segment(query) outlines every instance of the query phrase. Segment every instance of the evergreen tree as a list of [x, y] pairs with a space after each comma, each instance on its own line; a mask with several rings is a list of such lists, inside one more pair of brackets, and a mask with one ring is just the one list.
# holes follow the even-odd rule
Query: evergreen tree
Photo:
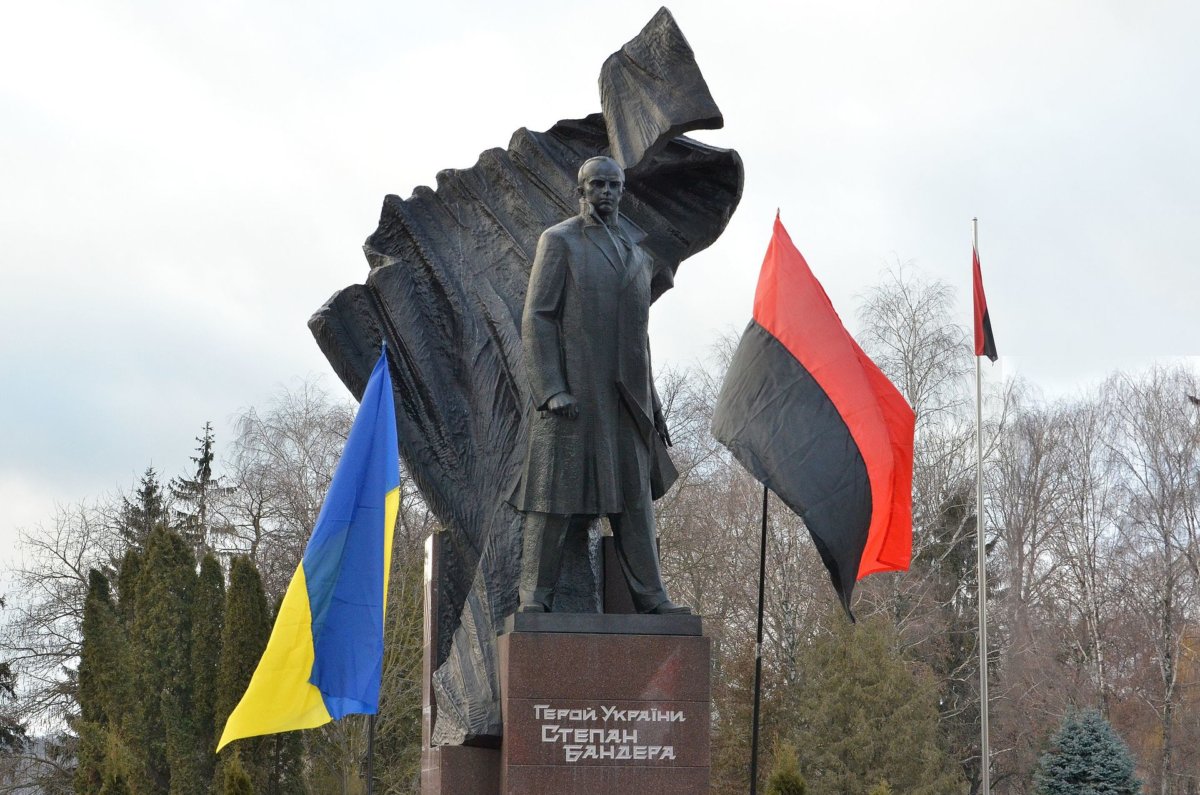
[[774, 768], [767, 783], [767, 795], [805, 795], [808, 789], [799, 769], [796, 747], [788, 742], [782, 742], [775, 752]]
[[160, 526], [149, 534], [136, 588], [136, 611], [132, 628], [133, 666], [137, 697], [131, 739], [141, 762], [133, 788], [139, 792], [174, 793], [201, 791], [195, 755], [196, 740], [192, 709], [191, 634], [192, 612], [197, 580], [191, 549], [179, 535]]
[[[26, 737], [26, 727], [7, 708], [0, 711], [0, 752], [6, 751], [17, 750], [24, 744]], [[0, 702], [16, 700], [16, 675], [8, 661], [0, 662]], [[0, 596], [0, 608], [4, 608], [6, 604], [4, 599]]]
[[1127, 746], [1097, 710], [1091, 709], [1068, 715], [1060, 729], [1051, 740], [1052, 750], [1043, 755], [1035, 777], [1039, 795], [1135, 795], [1141, 791], [1141, 783], [1134, 774], [1134, 764]]
[[221, 789], [225, 795], [254, 795], [255, 791], [250, 777], [241, 762], [238, 754], [232, 753], [227, 755], [222, 765]]
[[978, 616], [978, 581], [973, 486], [962, 484], [950, 489], [927, 530], [927, 541], [921, 545], [912, 565], [914, 572], [922, 574], [929, 585], [926, 593], [927, 605], [915, 606], [901, 602], [896, 605], [897, 614], [914, 610], [928, 611], [928, 620], [937, 628], [923, 644], [922, 661], [929, 665], [939, 686], [940, 734], [949, 753], [962, 761], [961, 766], [968, 779], [977, 785], [982, 777], [978, 751], [980, 716], [977, 634]]
[[142, 557], [137, 548], [130, 546], [126, 550], [118, 570], [117, 581], [117, 612], [123, 627], [127, 633], [131, 630], [134, 622], [138, 579], [141, 571]]
[[[99, 790], [99, 795], [133, 795], [125, 774], [121, 772], [115, 772], [110, 775], [106, 776], [102, 786]], [[91, 790], [77, 790], [77, 792], [86, 792]]]
[[866, 620], [852, 626], [838, 614], [831, 616], [833, 629], [818, 636], [802, 654], [798, 667], [807, 673], [800, 685], [791, 691], [789, 713], [796, 722], [795, 740], [809, 791], [819, 795], [866, 791], [884, 777], [902, 792], [912, 795], [958, 795], [964, 788], [960, 769], [940, 746], [935, 685], [928, 676], [915, 674], [897, 651], [896, 630], [885, 620]]
[[[117, 734], [109, 732], [102, 779], [103, 783], [99, 791], [100, 795], [133, 795], [130, 771], [136, 763], [132, 758], [130, 750], [121, 740]], [[81, 790], [77, 788], [76, 792], [93, 792], [94, 790]]]
[[109, 579], [95, 568], [89, 571], [89, 590], [86, 598], [82, 623], [82, 638], [77, 685], [77, 699], [80, 709], [80, 719], [105, 726], [117, 720], [124, 705], [116, 697], [126, 673], [120, 664], [119, 651], [124, 645], [120, 624], [111, 596]]
[[[214, 716], [215, 734], [219, 737], [229, 716], [243, 695], [263, 653], [271, 630], [270, 614], [258, 570], [248, 558], [238, 556], [231, 561], [218, 676], [217, 696]], [[233, 743], [220, 753], [224, 760], [241, 750], [241, 763], [258, 791], [265, 790], [273, 766], [269, 751], [267, 738], [247, 738]]]
[[893, 795], [893, 791], [887, 779], [881, 779], [878, 784], [873, 787], [868, 793], [868, 795]]
[[[306, 791], [303, 774], [304, 760], [304, 750], [303, 735], [295, 730], [272, 735], [262, 738], [268, 770], [263, 795], [304, 795]], [[272, 627], [278, 618], [282, 603], [282, 598], [276, 601], [272, 614]], [[377, 752], [377, 760], [382, 760], [383, 754], [381, 750]]]
[[147, 468], [132, 501], [127, 498], [122, 498], [122, 523], [120, 529], [120, 534], [127, 545], [139, 550], [144, 549], [150, 534], [155, 529], [168, 527], [168, 515], [157, 473], [152, 466]]
[[193, 608], [191, 662], [192, 673], [193, 711], [200, 771], [199, 777], [203, 782], [212, 780], [216, 759], [214, 750], [216, 733], [215, 713], [225, 604], [225, 589], [223, 572], [217, 559], [210, 552], [202, 561]]
[[123, 663], [125, 646], [123, 634], [115, 607], [112, 602], [109, 581], [101, 572], [94, 569], [89, 571], [89, 588], [85, 603], [82, 625], [82, 637], [76, 696], [80, 716], [72, 723], [80, 740], [77, 753], [78, 762], [74, 776], [76, 792], [95, 792], [100, 790], [109, 733], [116, 731], [126, 705], [123, 697], [128, 674]]
[[198, 443], [197, 454], [190, 459], [196, 464], [195, 475], [190, 479], [176, 477], [170, 481], [169, 490], [176, 502], [187, 507], [176, 510], [176, 527], [195, 550], [198, 558], [211, 549], [208, 543], [211, 502], [214, 496], [230, 491], [221, 485], [218, 478], [213, 477], [212, 469], [215, 442], [211, 422], [206, 422], [202, 436], [195, 439]]

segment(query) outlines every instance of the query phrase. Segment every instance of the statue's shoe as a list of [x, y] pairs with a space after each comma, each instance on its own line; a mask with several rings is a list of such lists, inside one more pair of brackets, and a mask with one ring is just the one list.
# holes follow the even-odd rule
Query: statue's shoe
[[646, 613], [651, 614], [662, 615], [677, 614], [691, 614], [692, 610], [689, 606], [676, 604], [667, 599], [653, 608]]
[[524, 613], [542, 613], [549, 612], [546, 606], [538, 602], [529, 602], [520, 604], [517, 612]]

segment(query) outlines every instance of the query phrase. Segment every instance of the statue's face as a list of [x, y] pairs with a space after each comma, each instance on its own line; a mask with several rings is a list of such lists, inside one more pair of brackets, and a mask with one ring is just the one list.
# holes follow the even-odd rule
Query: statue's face
[[606, 219], [616, 214], [620, 199], [623, 193], [624, 181], [622, 170], [613, 160], [597, 160], [585, 165], [580, 177], [580, 188], [584, 199], [596, 209], [597, 213]]

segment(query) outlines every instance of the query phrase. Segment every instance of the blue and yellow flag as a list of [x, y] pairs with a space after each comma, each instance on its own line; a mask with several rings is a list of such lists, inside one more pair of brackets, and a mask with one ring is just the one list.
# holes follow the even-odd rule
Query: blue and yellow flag
[[394, 528], [399, 506], [399, 463], [394, 401], [385, 349], [374, 368], [307, 548], [287, 591], [266, 648], [243, 697], [229, 717], [216, 750], [239, 738], [317, 727], [350, 713], [373, 714], [377, 711], [382, 669], [384, 616]]

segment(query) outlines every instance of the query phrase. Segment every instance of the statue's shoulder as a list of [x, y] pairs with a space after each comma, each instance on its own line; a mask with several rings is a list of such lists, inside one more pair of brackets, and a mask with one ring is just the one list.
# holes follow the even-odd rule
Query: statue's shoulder
[[578, 237], [583, 225], [583, 220], [580, 216], [576, 215], [549, 227], [544, 231], [540, 237], [550, 239], [562, 239]]

